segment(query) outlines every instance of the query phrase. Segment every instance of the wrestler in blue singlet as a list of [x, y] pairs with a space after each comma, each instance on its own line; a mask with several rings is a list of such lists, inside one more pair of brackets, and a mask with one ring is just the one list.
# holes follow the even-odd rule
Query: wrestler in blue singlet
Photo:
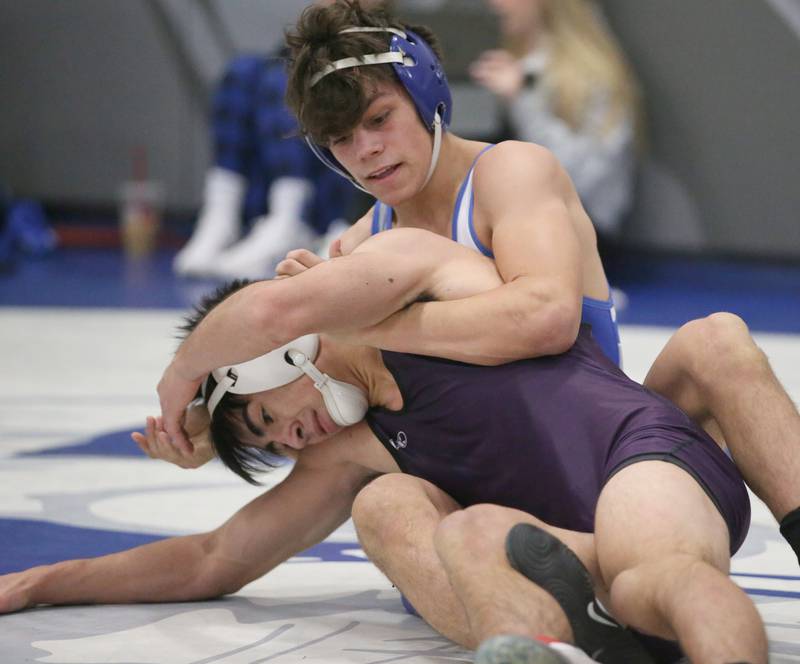
[[[611, 298], [605, 301], [587, 297], [583, 297], [581, 322], [590, 326], [594, 337], [607, 356], [617, 365], [621, 364], [620, 341], [614, 306]], [[472, 182], [475, 163], [482, 154], [494, 146], [490, 144], [478, 154], [460, 187], [452, 217], [451, 228], [451, 238], [458, 243], [471, 248], [494, 260], [494, 254], [490, 249], [481, 243], [474, 230], [473, 217], [474, 199]], [[373, 234], [392, 228], [393, 220], [393, 209], [377, 200], [373, 209], [371, 232]]]
[[681, 466], [695, 478], [715, 504], [728, 525], [732, 553], [741, 545], [749, 526], [750, 504], [739, 470], [714, 441], [677, 407], [631, 380], [604, 355], [587, 326], [582, 324], [575, 345], [563, 355], [530, 359], [492, 367], [472, 365], [444, 359], [383, 351], [384, 362], [402, 391], [403, 407], [399, 412], [373, 407], [365, 418], [370, 427], [404, 472], [429, 480], [461, 504], [492, 503], [523, 510], [556, 527], [592, 533], [597, 500], [608, 479], [630, 463], [654, 458]]

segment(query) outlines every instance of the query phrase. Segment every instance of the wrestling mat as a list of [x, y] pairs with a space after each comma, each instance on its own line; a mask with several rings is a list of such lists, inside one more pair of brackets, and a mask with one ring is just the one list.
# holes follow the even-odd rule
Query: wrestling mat
[[[7, 572], [62, 559], [99, 555], [170, 535], [192, 533], [215, 527], [264, 488], [250, 487], [215, 463], [191, 472], [145, 458], [128, 438], [128, 431], [143, 426], [145, 415], [158, 413], [154, 387], [176, 344], [172, 334], [179, 315], [172, 311], [6, 307], [0, 310], [0, 344], [3, 370], [0, 403], [0, 571]], [[130, 664], [226, 664], [295, 663], [355, 664], [469, 662], [472, 656], [402, 610], [399, 593], [365, 558], [348, 523], [320, 545], [296, 557], [229, 598], [206, 602], [154, 605], [45, 607], [0, 617], [0, 662], [23, 662]], [[753, 497], [753, 522], [748, 539], [733, 564], [733, 577], [756, 601], [768, 628], [773, 662], [800, 662], [800, 569], [767, 510]], [[639, 381], [672, 330], [662, 327], [623, 327], [626, 371]], [[757, 337], [796, 402], [800, 397], [800, 336], [761, 333]], [[263, 478], [267, 487], [281, 480], [285, 468]]]

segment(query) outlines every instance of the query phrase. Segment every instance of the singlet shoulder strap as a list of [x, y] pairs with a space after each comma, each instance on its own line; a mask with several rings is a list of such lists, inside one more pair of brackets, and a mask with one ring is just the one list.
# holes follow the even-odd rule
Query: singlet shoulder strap
[[495, 144], [491, 144], [481, 150], [474, 160], [467, 175], [461, 185], [453, 212], [451, 227], [451, 236], [453, 240], [463, 245], [470, 247], [488, 257], [494, 258], [492, 251], [479, 240], [475, 231], [473, 221], [474, 196], [472, 184], [475, 167], [479, 158]]
[[376, 201], [373, 210], [371, 233], [373, 235], [383, 231], [391, 229], [392, 225], [393, 212], [393, 208], [378, 201]]
[[[451, 235], [452, 239], [475, 249], [488, 256], [493, 257], [492, 252], [481, 243], [475, 234], [472, 224], [472, 210], [473, 206], [472, 181], [473, 172], [476, 164], [481, 155], [495, 145], [491, 144], [483, 148], [473, 161], [469, 171], [460, 188], [454, 209], [451, 224]], [[373, 210], [371, 229], [372, 235], [392, 228], [393, 208], [376, 200]], [[463, 213], [466, 217], [463, 223], [465, 228], [461, 229], [462, 223], [460, 219]]]

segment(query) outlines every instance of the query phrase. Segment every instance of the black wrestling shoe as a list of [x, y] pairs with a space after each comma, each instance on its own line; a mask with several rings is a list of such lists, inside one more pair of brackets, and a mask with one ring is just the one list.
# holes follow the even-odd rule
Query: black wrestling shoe
[[628, 629], [621, 626], [596, 604], [591, 577], [585, 567], [574, 553], [558, 539], [538, 527], [522, 522], [512, 528], [506, 538], [506, 553], [511, 566], [554, 597], [566, 614], [572, 629], [576, 645], [583, 650], [593, 659], [606, 664], [656, 664], [654, 660]]
[[476, 652], [474, 664], [570, 664], [568, 660], [544, 644], [534, 640], [519, 636], [504, 635], [490, 638], [484, 641]]

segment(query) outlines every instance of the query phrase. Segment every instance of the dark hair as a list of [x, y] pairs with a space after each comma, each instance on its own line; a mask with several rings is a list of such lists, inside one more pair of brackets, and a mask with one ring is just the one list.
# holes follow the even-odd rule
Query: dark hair
[[393, 17], [385, 7], [364, 8], [358, 0], [338, 0], [329, 6], [311, 5], [303, 11], [293, 30], [287, 32], [285, 37], [289, 52], [289, 69], [286, 102], [298, 119], [301, 128], [317, 144], [326, 145], [331, 137], [346, 133], [356, 126], [366, 110], [369, 97], [378, 84], [388, 82], [399, 83], [391, 65], [387, 64], [344, 69], [323, 78], [312, 89], [311, 78], [329, 64], [339, 59], [386, 51], [392, 34], [373, 32], [339, 34], [346, 27], [389, 27], [416, 32], [430, 45], [436, 55], [441, 59], [441, 52], [433, 32], [423, 26], [406, 26]]
[[[226, 467], [251, 484], [258, 485], [258, 481], [253, 477], [254, 473], [277, 467], [280, 463], [281, 455], [271, 442], [265, 450], [242, 444], [243, 437], [247, 432], [242, 415], [243, 410], [250, 401], [246, 396], [226, 392], [217, 405], [210, 423], [211, 440], [218, 457]], [[239, 279], [221, 286], [211, 293], [201, 298], [179, 328], [181, 339], [185, 339], [213, 309], [230, 296], [245, 287], [255, 282]], [[206, 394], [211, 394], [218, 383], [210, 374], [206, 382]], [[202, 390], [197, 396], [202, 398]]]

